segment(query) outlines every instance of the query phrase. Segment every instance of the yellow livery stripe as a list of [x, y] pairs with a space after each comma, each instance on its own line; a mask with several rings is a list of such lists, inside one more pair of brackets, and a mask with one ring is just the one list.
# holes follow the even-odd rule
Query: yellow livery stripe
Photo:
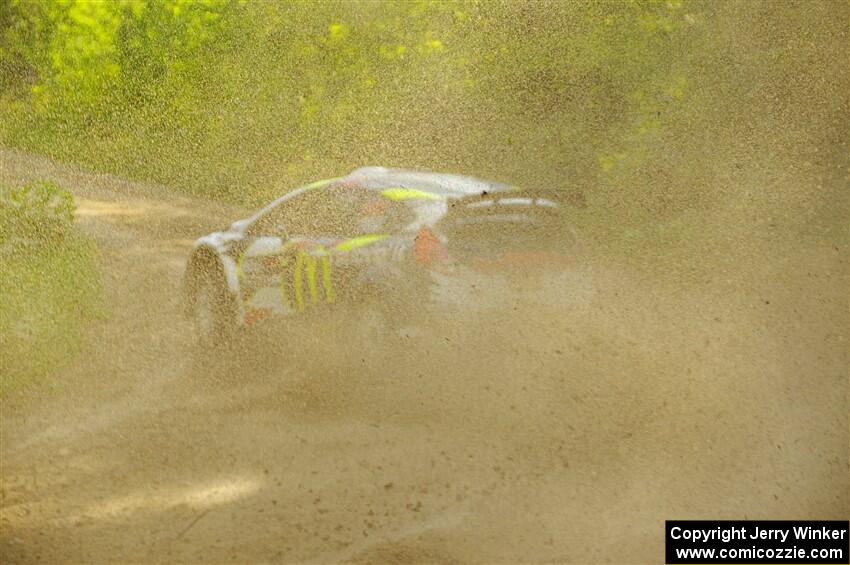
[[304, 303], [302, 283], [302, 274], [304, 259], [304, 254], [299, 252], [296, 258], [293, 279], [293, 289], [295, 297], [296, 307], [298, 311], [304, 311]]
[[399, 187], [394, 187], [382, 190], [382, 194], [383, 196], [392, 200], [397, 201], [412, 199], [441, 200], [445, 200], [442, 196], [421, 190]]
[[321, 260], [325, 298], [327, 303], [334, 303], [335, 297], [331, 275], [331, 267], [329, 258], [327, 256], [323, 256]]
[[317, 259], [307, 254], [304, 259], [306, 268], [307, 281], [311, 302], [314, 304], [318, 302], [317, 269]]
[[343, 242], [335, 246], [334, 249], [338, 251], [351, 251], [351, 250], [366, 246], [381, 240], [389, 236], [389, 234], [369, 234], [356, 237]]

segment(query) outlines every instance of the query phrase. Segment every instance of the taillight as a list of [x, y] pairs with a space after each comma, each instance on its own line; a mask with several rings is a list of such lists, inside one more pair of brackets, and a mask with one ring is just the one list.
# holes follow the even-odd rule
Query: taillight
[[418, 264], [428, 267], [432, 267], [438, 264], [445, 263], [449, 258], [448, 250], [446, 246], [429, 227], [425, 226], [420, 229], [415, 238], [414, 256]]

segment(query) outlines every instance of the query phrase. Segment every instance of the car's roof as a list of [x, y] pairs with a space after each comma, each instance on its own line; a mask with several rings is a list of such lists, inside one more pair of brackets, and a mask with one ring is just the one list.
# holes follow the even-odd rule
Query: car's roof
[[282, 202], [308, 191], [349, 181], [364, 188], [376, 191], [389, 188], [406, 188], [428, 192], [446, 199], [454, 199], [497, 192], [517, 191], [516, 187], [502, 183], [480, 179], [468, 176], [411, 169], [379, 167], [363, 167], [354, 170], [348, 175], [343, 177], [320, 180], [290, 191], [270, 203], [246, 220], [246, 224], [254, 221]]
[[480, 179], [468, 176], [411, 169], [376, 167], [364, 167], [355, 170], [344, 178], [358, 183], [369, 188], [403, 187], [425, 191], [447, 198], [459, 198], [477, 194], [517, 190], [513, 186], [498, 182]]

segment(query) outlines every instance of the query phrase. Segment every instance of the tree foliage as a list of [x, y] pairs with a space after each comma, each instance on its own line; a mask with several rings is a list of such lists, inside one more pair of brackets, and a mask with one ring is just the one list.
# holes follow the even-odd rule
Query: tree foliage
[[[525, 184], [546, 185], [575, 193], [578, 205], [588, 201], [654, 214], [676, 213], [695, 200], [704, 206], [709, 196], [698, 193], [694, 162], [706, 154], [705, 139], [746, 122], [761, 101], [744, 98], [750, 77], [761, 77], [761, 88], [773, 99], [806, 91], [779, 79], [806, 60], [827, 66], [847, 33], [830, 11], [847, 12], [845, 4], [813, 3], [811, 8], [782, 3], [710, 4], [678, 0], [543, 2], [528, 0], [303, 1], [251, 2], [236, 0], [56, 0], [1, 0], [0, 5], [0, 109], [3, 113], [0, 140], [110, 171], [159, 181], [183, 190], [253, 203], [312, 177], [340, 173], [361, 164], [388, 164], [463, 171]], [[792, 59], [774, 61], [769, 53], [811, 28], [820, 30], [820, 37], [797, 45]], [[821, 94], [834, 97], [840, 90], [840, 71], [826, 69]], [[638, 201], [623, 187], [646, 187]], [[687, 190], [673, 189], [674, 179], [693, 185]], [[724, 123], [723, 116], [736, 112], [740, 119]], [[752, 127], [741, 139], [758, 139]]]

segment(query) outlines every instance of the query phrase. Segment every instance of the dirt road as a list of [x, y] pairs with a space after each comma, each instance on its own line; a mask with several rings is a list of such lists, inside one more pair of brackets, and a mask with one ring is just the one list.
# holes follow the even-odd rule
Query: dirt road
[[479, 320], [475, 330], [447, 332], [426, 351], [397, 339], [367, 351], [347, 346], [345, 338], [267, 343], [269, 355], [241, 362], [240, 375], [203, 374], [193, 369], [188, 325], [178, 317], [176, 292], [190, 240], [239, 216], [239, 211], [178, 197], [158, 188], [78, 171], [4, 149], [0, 154], [0, 182], [53, 178], [77, 194], [80, 224], [100, 244], [108, 315], [91, 331], [80, 359], [49, 380], [2, 399], [2, 492], [0, 562], [16, 562], [630, 562], [661, 561], [665, 518], [847, 519], [848, 511], [847, 249], [810, 242], [768, 257], [771, 242], [762, 243], [751, 261], [708, 277], [652, 276], [592, 260], [581, 269], [592, 290], [553, 311], [531, 312], [509, 329]]

